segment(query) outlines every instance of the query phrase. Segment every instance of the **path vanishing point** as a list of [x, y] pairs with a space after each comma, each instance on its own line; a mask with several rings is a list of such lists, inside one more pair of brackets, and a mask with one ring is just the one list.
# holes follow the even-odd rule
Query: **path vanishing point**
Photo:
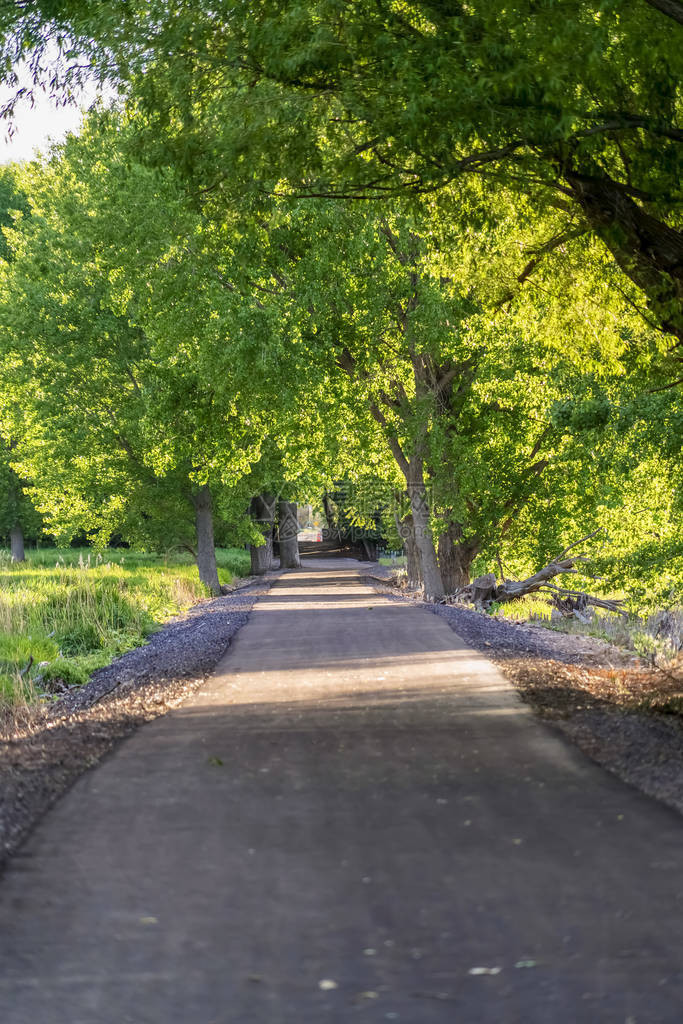
[[466, 647], [442, 618], [372, 591], [358, 562], [320, 560], [278, 578], [204, 687], [182, 707], [142, 728], [78, 781], [45, 817], [0, 879], [0, 1021], [5, 1024], [379, 1024], [680, 1024], [683, 1015], [683, 819], [609, 775], [533, 717], [492, 664]]

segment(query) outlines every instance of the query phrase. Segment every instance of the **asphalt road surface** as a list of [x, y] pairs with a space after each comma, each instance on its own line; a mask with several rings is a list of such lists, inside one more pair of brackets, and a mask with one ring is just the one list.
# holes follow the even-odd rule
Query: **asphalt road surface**
[[531, 715], [492, 664], [465, 647], [441, 618], [376, 593], [363, 583], [359, 563], [322, 560], [281, 577], [255, 610], [207, 686], [179, 709], [141, 729], [73, 787], [41, 823], [0, 880], [0, 1021], [4, 1024], [283, 1024], [399, 1021], [403, 1024], [679, 1024], [683, 1017], [683, 820], [604, 772]]

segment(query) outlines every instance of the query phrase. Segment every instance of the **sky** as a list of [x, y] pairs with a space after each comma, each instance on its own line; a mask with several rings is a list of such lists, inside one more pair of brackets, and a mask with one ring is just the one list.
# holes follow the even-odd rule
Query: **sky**
[[[97, 87], [90, 82], [78, 96], [76, 106], [58, 107], [54, 100], [37, 88], [34, 93], [34, 107], [27, 99], [16, 105], [14, 122], [15, 132], [10, 140], [7, 135], [7, 122], [0, 120], [0, 164], [31, 159], [37, 150], [46, 151], [51, 141], [61, 142], [68, 133], [79, 130], [82, 117], [81, 108], [86, 108], [93, 103], [97, 95]], [[0, 108], [16, 92], [0, 85]], [[20, 85], [27, 86], [31, 84], [30, 76], [24, 68], [19, 68]]]

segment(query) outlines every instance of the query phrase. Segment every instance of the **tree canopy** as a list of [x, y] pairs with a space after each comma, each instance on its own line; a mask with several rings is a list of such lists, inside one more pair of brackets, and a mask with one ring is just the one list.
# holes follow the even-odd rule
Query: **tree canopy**
[[65, 0], [16, 6], [12, 39], [38, 51], [52, 24], [71, 34], [71, 45], [91, 54], [99, 74], [134, 84], [153, 122], [156, 144], [148, 148], [201, 175], [203, 188], [214, 187], [227, 165], [265, 189], [275, 189], [282, 178], [301, 195], [386, 198], [404, 194], [421, 197], [473, 176], [487, 186], [489, 196], [504, 184], [541, 212], [557, 210], [562, 226], [543, 242], [549, 251], [582, 230], [597, 236], [625, 278], [636, 285], [659, 329], [678, 346], [683, 338], [683, 242], [680, 218], [681, 131], [679, 126], [683, 52], [679, 1], [559, 0], [502, 5], [498, 0], [482, 0], [474, 5], [425, 1], [365, 0], [350, 5], [331, 0], [241, 3], [202, 0], [104, 5]]

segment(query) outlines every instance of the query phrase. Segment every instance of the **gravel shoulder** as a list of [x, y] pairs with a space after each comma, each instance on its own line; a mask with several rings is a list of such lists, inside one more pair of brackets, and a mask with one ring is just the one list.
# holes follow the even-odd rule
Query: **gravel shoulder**
[[267, 591], [280, 573], [275, 572], [256, 581], [246, 581], [224, 597], [203, 601], [163, 625], [143, 646], [133, 649], [95, 673], [84, 687], [71, 691], [56, 702], [28, 709], [24, 716], [3, 727], [0, 722], [0, 869], [7, 857], [17, 849], [35, 823], [65, 790], [88, 768], [93, 766], [120, 741], [139, 727], [175, 707], [200, 686], [224, 654], [237, 632], [246, 622], [256, 599]]
[[[679, 673], [666, 674], [649, 667], [633, 654], [596, 638], [566, 633], [527, 623], [516, 623], [492, 617], [469, 608], [447, 605], [428, 605], [418, 601], [426, 613], [440, 615], [466, 643], [492, 660], [537, 714], [600, 765], [636, 788], [683, 813], [683, 679]], [[368, 578], [384, 593], [390, 586], [391, 572], [374, 568]], [[396, 601], [416, 600], [393, 591]]]

